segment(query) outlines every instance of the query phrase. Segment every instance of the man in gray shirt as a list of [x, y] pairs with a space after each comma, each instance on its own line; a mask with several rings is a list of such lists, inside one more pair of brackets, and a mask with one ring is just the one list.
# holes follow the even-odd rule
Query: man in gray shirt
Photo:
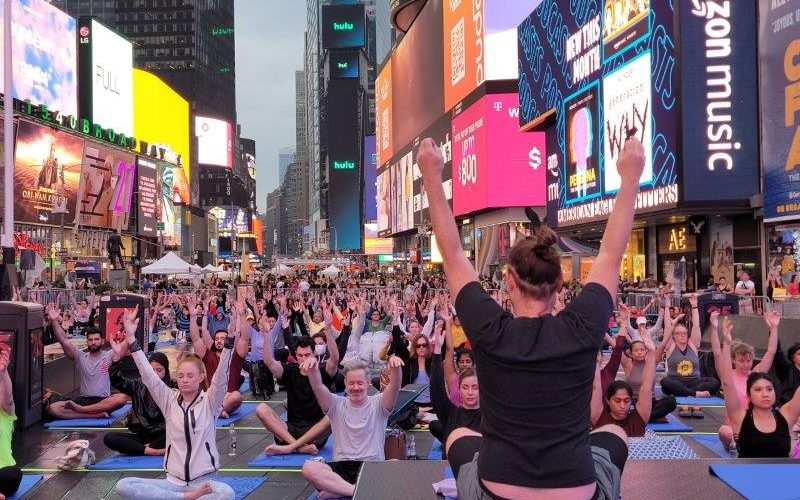
[[356, 480], [364, 461], [381, 461], [385, 459], [384, 452], [385, 429], [395, 405], [401, 382], [403, 361], [395, 355], [388, 359], [388, 366], [391, 370], [391, 381], [382, 394], [368, 396], [370, 378], [367, 364], [361, 361], [353, 361], [344, 365], [344, 374], [347, 397], [335, 395], [323, 384], [316, 357], [308, 358], [300, 367], [301, 374], [308, 377], [315, 396], [322, 410], [329, 418], [334, 441], [333, 462], [327, 463], [311, 460], [304, 463], [302, 471], [303, 476], [318, 489], [320, 498], [350, 497], [354, 494]]
[[47, 413], [56, 419], [107, 418], [110, 413], [124, 405], [127, 400], [127, 395], [119, 393], [112, 395], [110, 389], [109, 368], [112, 362], [116, 361], [113, 351], [102, 351], [103, 339], [101, 334], [98, 330], [91, 328], [86, 328], [87, 345], [88, 353], [77, 349], [69, 339], [60, 324], [60, 310], [56, 305], [50, 304], [47, 308], [47, 315], [54, 333], [66, 356], [75, 361], [75, 365], [80, 378], [80, 395], [70, 400], [52, 401], [47, 405]]

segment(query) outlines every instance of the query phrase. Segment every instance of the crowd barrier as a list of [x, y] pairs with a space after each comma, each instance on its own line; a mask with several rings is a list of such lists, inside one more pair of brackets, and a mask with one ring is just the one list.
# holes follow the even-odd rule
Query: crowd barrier
[[50, 288], [46, 289], [30, 289], [26, 291], [22, 290], [22, 300], [30, 302], [38, 303], [44, 306], [51, 303], [55, 303], [63, 308], [70, 307], [72, 304], [88, 298], [92, 295], [92, 290], [61, 289], [55, 288]]
[[[739, 316], [763, 316], [764, 313], [774, 309], [781, 313], [782, 317], [795, 318], [800, 318], [800, 298], [781, 301], [771, 301], [767, 296], [754, 296], [739, 298]], [[654, 293], [637, 293], [617, 293], [617, 302], [622, 303], [631, 308], [635, 307], [637, 311], [649, 316], [657, 316], [659, 313], [658, 309], [660, 301], [653, 301]], [[677, 307], [681, 305], [682, 297], [670, 293], [668, 297], [671, 307]]]

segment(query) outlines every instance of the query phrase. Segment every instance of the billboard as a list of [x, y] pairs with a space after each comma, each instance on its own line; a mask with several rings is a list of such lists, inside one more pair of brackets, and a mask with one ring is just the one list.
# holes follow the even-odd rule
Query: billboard
[[240, 207], [229, 206], [223, 207], [215, 206], [208, 211], [215, 216], [218, 222], [217, 227], [219, 232], [224, 232], [231, 233], [235, 221], [236, 231], [239, 233], [251, 232], [252, 217], [249, 211]]
[[379, 235], [384, 236], [391, 234], [392, 220], [391, 204], [392, 198], [391, 172], [387, 165], [378, 170], [376, 186], [377, 190], [377, 230]]
[[231, 124], [225, 121], [207, 117], [195, 116], [195, 134], [198, 140], [198, 164], [217, 166], [229, 168], [233, 168], [233, 128]]
[[376, 93], [376, 112], [375, 116], [376, 138], [376, 150], [378, 165], [383, 166], [387, 163], [394, 153], [393, 146], [393, 131], [392, 122], [393, 118], [392, 109], [392, 68], [391, 59], [388, 59], [385, 65], [377, 77], [375, 85]]
[[137, 157], [137, 189], [138, 195], [137, 199], [138, 203], [137, 216], [137, 231], [140, 236], [157, 236], [156, 223], [160, 216], [158, 212], [160, 208], [157, 178], [157, 167], [156, 163], [142, 157]]
[[80, 110], [80, 116], [117, 133], [133, 137], [134, 131], [133, 104], [133, 50], [131, 42], [92, 18], [80, 18], [79, 34]]
[[382, 238], [378, 237], [377, 224], [371, 223], [364, 223], [364, 253], [367, 255], [374, 255], [393, 254], [393, 240], [390, 238]]
[[346, 5], [322, 5], [322, 46], [323, 50], [349, 48], [359, 48], [365, 45], [366, 32], [364, 4], [350, 4]]
[[163, 160], [182, 167], [173, 173], [174, 182], [170, 182], [170, 186], [177, 186], [180, 203], [190, 203], [189, 185], [191, 160], [190, 155], [190, 116], [189, 102], [155, 75], [136, 68], [133, 71], [134, 116], [134, 134], [138, 141], [164, 148]]
[[452, 134], [453, 140], [452, 155], [453, 207], [455, 215], [464, 215], [487, 208], [545, 206], [545, 136], [543, 132], [521, 133], [518, 126], [518, 98], [516, 93], [486, 95], [452, 119]]
[[15, 222], [47, 224], [55, 224], [60, 221], [54, 217], [54, 205], [64, 208], [64, 220], [71, 223], [75, 217], [76, 200], [81, 172], [81, 167], [84, 145], [84, 139], [30, 122], [19, 120], [16, 145], [14, 178], [15, 194]]
[[363, 142], [363, 160], [364, 182], [364, 193], [363, 197], [364, 203], [364, 219], [370, 221], [376, 220], [377, 216], [377, 190], [376, 186], [377, 180], [377, 159], [375, 151], [375, 136], [365, 136]]
[[135, 177], [135, 160], [134, 156], [92, 141], [86, 141], [83, 154], [80, 182], [77, 199], [77, 213], [75, 219], [75, 224], [116, 229], [127, 229]]
[[329, 73], [331, 78], [359, 78], [360, 74], [360, 53], [357, 51], [337, 51], [333, 52], [329, 52]]
[[174, 246], [179, 246], [181, 242], [181, 235], [179, 230], [180, 214], [179, 212], [180, 206], [174, 204], [175, 193], [173, 184], [176, 176], [174, 174], [176, 167], [168, 163], [159, 161], [157, 164], [157, 181], [159, 188], [159, 192], [158, 203], [160, 207], [158, 211], [159, 216], [159, 222], [163, 222], [164, 228], [161, 233], [165, 245]]
[[635, 45], [649, 34], [649, 24], [650, 0], [641, 0], [625, 2], [617, 2], [610, 0], [605, 0], [604, 5], [602, 31], [603, 29], [603, 53], [605, 59], [609, 59]]
[[353, 80], [331, 80], [328, 89], [327, 110], [328, 144], [328, 228], [335, 228], [331, 241], [332, 249], [334, 244], [340, 250], [359, 250], [362, 246], [362, 169], [363, 163], [361, 138], [359, 134], [358, 111], [358, 82]]
[[[76, 20], [43, 0], [11, 0], [12, 58], [14, 62], [13, 97], [22, 100], [30, 99], [33, 104], [45, 104], [49, 109], [59, 112], [63, 115], [78, 115]], [[0, 53], [3, 53], [3, 38], [2, 34], [4, 23], [0, 23]], [[4, 77], [4, 70], [0, 67], [0, 82]], [[0, 20], [4, 13], [0, 12]]]
[[[602, 221], [611, 211], [615, 194], [619, 187], [616, 159], [628, 133], [632, 132], [643, 142], [646, 152], [646, 168], [640, 180], [641, 189], [637, 199], [637, 213], [675, 208], [680, 200], [678, 180], [679, 156], [677, 126], [678, 80], [674, 11], [671, 2], [612, 2], [614, 15], [627, 15], [631, 24], [608, 29], [600, 1], [573, 6], [553, 0], [545, 0], [518, 28], [520, 126], [545, 131], [547, 157], [541, 159], [547, 170], [546, 193], [549, 224], [560, 227]], [[628, 44], [606, 57], [603, 39], [624, 40]], [[645, 12], [647, 31], [641, 31], [636, 12]], [[552, 33], [564, 34], [553, 38]]]
[[796, 98], [800, 84], [800, 37], [795, 24], [784, 20], [791, 20], [795, 12], [794, 5], [782, 3], [778, 5], [768, 0], [760, 0], [759, 52], [761, 129], [761, 162], [764, 174], [764, 221], [777, 221], [795, 219], [800, 215], [800, 148], [800, 106]]

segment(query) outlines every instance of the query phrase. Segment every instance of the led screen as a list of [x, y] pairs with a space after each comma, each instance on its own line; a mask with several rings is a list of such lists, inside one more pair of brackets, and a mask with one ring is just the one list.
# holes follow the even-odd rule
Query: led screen
[[225, 207], [213, 207], [209, 212], [216, 217], [218, 222], [217, 227], [220, 232], [231, 232], [235, 220], [236, 229], [237, 233], [250, 232], [251, 228], [252, 218], [248, 210], [238, 207], [229, 206]]
[[363, 143], [363, 158], [364, 180], [364, 219], [371, 221], [377, 219], [377, 193], [376, 188], [377, 178], [377, 160], [375, 150], [375, 136], [365, 136]]
[[330, 76], [333, 78], [358, 78], [360, 75], [360, 57], [359, 52], [353, 51], [337, 51], [329, 53], [329, 62]]
[[392, 122], [393, 118], [392, 109], [392, 68], [391, 59], [388, 59], [385, 65], [377, 77], [375, 85], [376, 93], [376, 113], [375, 117], [376, 137], [376, 150], [378, 165], [383, 166], [387, 163], [394, 153], [393, 146], [393, 129]]
[[349, 5], [323, 5], [322, 10], [322, 41], [323, 49], [359, 48], [365, 46], [365, 12], [363, 4], [351, 4]]
[[157, 180], [157, 166], [155, 162], [146, 159], [142, 157], [137, 157], [137, 190], [138, 194], [137, 227], [138, 233], [142, 236], [154, 236], [157, 234], [156, 227], [156, 223], [160, 216], [158, 212], [160, 208], [158, 187]]
[[81, 85], [80, 96], [80, 108], [81, 116], [114, 131], [132, 137], [134, 130], [133, 105], [133, 50], [131, 42], [94, 19], [82, 17], [79, 29], [79, 53]]
[[77, 199], [77, 212], [75, 220], [77, 224], [104, 228], [127, 229], [135, 177], [135, 165], [133, 156], [96, 142], [86, 141], [85, 145], [81, 170], [81, 176]]
[[200, 164], [231, 168], [233, 167], [233, 128], [231, 124], [225, 121], [207, 117], [197, 116], [195, 119], [195, 134], [198, 140], [198, 163]]
[[[22, 100], [30, 99], [33, 104], [45, 104], [51, 109], [66, 115], [78, 115], [77, 77], [77, 57], [76, 20], [43, 0], [12, 0], [12, 57], [14, 70], [13, 87], [13, 97]], [[5, 23], [0, 23], [0, 54], [3, 54], [3, 44], [2, 27]], [[4, 70], [0, 67], [0, 82], [4, 77]], [[0, 9], [0, 20], [4, 15]]]

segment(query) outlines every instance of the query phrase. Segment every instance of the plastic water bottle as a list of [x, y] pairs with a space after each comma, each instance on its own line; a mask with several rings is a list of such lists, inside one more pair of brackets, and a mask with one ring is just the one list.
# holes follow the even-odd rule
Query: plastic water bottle
[[236, 454], [237, 442], [235, 426], [232, 422], [229, 427], [229, 451], [228, 455], [232, 457], [237, 455]]
[[417, 458], [415, 442], [415, 438], [414, 435], [408, 435], [406, 442], [406, 460], [416, 460]]
[[728, 451], [732, 459], [733, 458], [738, 458], [738, 449], [737, 444], [735, 440], [732, 440], [730, 444], [729, 443]]

